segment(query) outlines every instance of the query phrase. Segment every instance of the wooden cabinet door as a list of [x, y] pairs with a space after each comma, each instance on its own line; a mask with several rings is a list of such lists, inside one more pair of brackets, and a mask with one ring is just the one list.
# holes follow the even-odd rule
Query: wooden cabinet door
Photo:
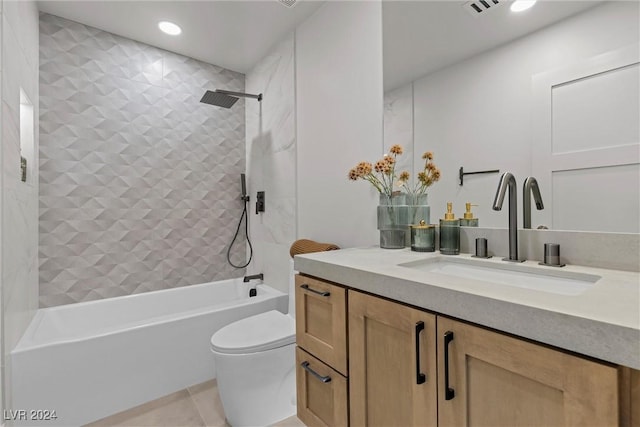
[[572, 355], [540, 345], [438, 316], [438, 352], [439, 382], [438, 405], [440, 426], [546, 426], [597, 426], [618, 426], [618, 404], [617, 371], [614, 367]]
[[297, 275], [295, 279], [296, 283], [295, 295], [296, 311], [296, 337], [297, 345], [346, 376], [347, 372], [346, 339], [346, 289], [320, 280], [301, 275]]
[[296, 351], [297, 413], [298, 417], [307, 427], [346, 427], [348, 423], [347, 380], [339, 373], [298, 347]]
[[619, 367], [619, 387], [621, 399], [620, 422], [620, 427], [640, 427], [640, 371], [625, 367]]
[[437, 426], [437, 417], [435, 316], [403, 305], [350, 290], [348, 296], [349, 318], [349, 376], [350, 426]]

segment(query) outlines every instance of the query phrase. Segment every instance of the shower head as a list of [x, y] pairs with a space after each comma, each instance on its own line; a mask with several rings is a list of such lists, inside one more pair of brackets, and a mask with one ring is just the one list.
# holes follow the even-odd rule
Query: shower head
[[262, 101], [262, 94], [257, 95], [216, 89], [215, 92], [207, 90], [201, 99], [200, 102], [206, 103], [211, 105], [218, 106], [226, 108], [230, 108], [238, 101], [239, 97], [252, 98]]
[[199, 102], [205, 103], [216, 106], [227, 108], [231, 107], [237, 102], [239, 98], [231, 96], [221, 93], [209, 91], [207, 90]]

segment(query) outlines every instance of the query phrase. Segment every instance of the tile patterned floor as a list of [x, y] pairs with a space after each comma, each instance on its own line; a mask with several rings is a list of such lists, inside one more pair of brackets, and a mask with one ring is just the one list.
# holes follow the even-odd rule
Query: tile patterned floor
[[[222, 404], [219, 397], [216, 381], [213, 380], [185, 389], [153, 401], [108, 417], [87, 425], [86, 427], [199, 427], [225, 427], [229, 426], [225, 419]], [[278, 423], [272, 427], [304, 427], [304, 425], [295, 415]]]

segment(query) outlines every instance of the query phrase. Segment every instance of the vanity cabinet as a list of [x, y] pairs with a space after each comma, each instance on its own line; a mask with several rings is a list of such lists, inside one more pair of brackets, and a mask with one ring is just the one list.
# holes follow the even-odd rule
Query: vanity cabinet
[[[376, 296], [304, 276], [296, 278], [296, 309], [298, 346], [297, 355], [298, 416], [308, 426], [391, 426], [466, 426], [471, 425], [502, 426], [542, 425], [552, 426], [639, 426], [640, 372], [601, 362], [412, 307]], [[316, 322], [326, 322], [322, 333]], [[342, 371], [338, 367], [343, 360], [347, 364]]]

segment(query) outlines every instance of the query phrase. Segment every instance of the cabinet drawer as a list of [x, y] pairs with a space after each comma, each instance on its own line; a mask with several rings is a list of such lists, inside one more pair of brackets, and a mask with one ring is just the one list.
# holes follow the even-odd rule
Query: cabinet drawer
[[306, 425], [310, 427], [335, 426], [347, 426], [348, 422], [347, 401], [347, 380], [339, 373], [298, 347], [296, 351], [297, 412], [298, 418]]
[[347, 364], [346, 349], [347, 345], [346, 332], [346, 289], [326, 282], [297, 274], [295, 291], [296, 305], [296, 334], [297, 344], [305, 350], [344, 375], [347, 376]]

